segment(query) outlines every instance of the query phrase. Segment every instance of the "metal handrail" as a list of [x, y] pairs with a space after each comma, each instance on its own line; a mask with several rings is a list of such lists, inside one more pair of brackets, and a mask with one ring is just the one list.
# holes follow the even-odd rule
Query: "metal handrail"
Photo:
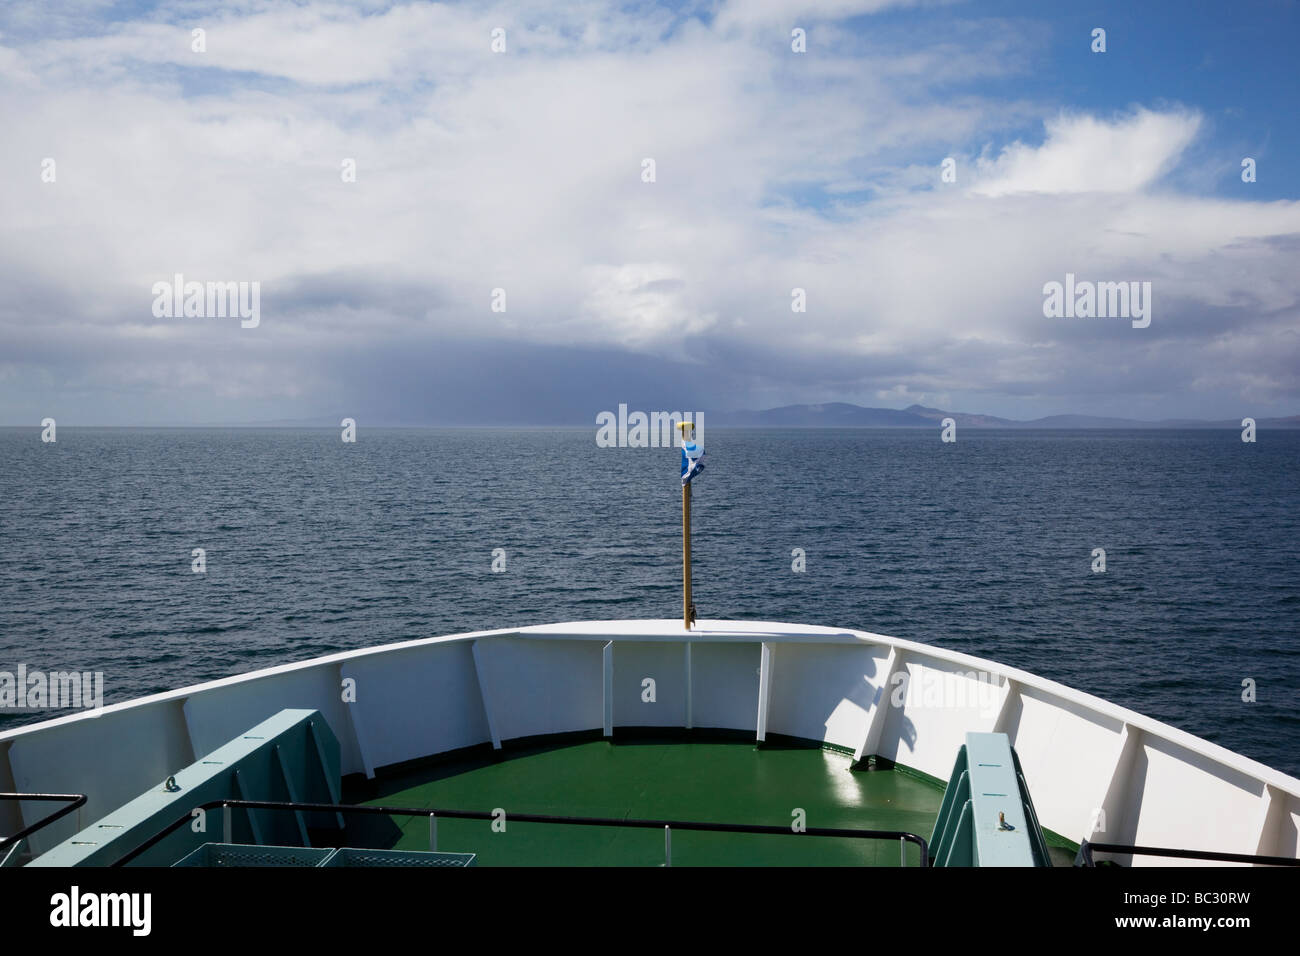
[[1296, 858], [1168, 848], [1134, 846], [1100, 843], [1091, 843], [1085, 840], [1081, 843], [1076, 857], [1075, 866], [1096, 867], [1093, 857], [1093, 851], [1131, 855], [1144, 855], [1188, 859], [1196, 859], [1220, 862], [1233, 862], [1283, 866], [1300, 866], [1300, 859]]
[[[624, 828], [765, 834], [777, 834], [869, 839], [890, 839], [915, 843], [920, 851], [920, 863], [924, 868], [930, 865], [928, 843], [923, 837], [907, 832], [836, 828], [808, 827], [801, 831], [783, 826], [612, 818], [561, 816], [517, 813], [508, 815], [511, 822], [619, 827]], [[126, 853], [110, 866], [123, 866], [193, 819], [193, 810], [208, 810], [220, 808], [337, 813], [354, 812], [393, 816], [428, 817], [433, 828], [438, 817], [491, 821], [499, 818], [490, 812], [477, 811], [336, 804], [254, 801], [226, 799], [211, 801], [193, 808], [167, 827]]]
[[9, 836], [0, 838], [0, 853], [4, 851], [24, 838], [76, 810], [86, 803], [87, 795], [81, 794], [13, 793], [0, 793], [0, 800], [17, 801], [69, 801], [68, 805], [62, 808]]

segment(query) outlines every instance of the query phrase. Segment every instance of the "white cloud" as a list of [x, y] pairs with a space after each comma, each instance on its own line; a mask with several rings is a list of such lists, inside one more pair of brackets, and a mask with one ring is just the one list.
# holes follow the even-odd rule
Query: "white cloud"
[[978, 161], [974, 193], [992, 196], [1031, 193], [1132, 192], [1149, 186], [1174, 165], [1196, 134], [1201, 122], [1199, 115], [1185, 111], [1161, 112], [1138, 109], [1132, 115], [1109, 121], [1089, 115], [1062, 115], [1046, 123], [1046, 141], [1036, 148], [1017, 142], [1005, 148], [995, 161]]
[[[1276, 329], [1294, 320], [1300, 289], [1286, 237], [1300, 235], [1300, 204], [1212, 200], [1161, 187], [1201, 128], [1197, 111], [1138, 109], [1120, 118], [1050, 112], [1041, 146], [1015, 143], [988, 159], [961, 159], [955, 187], [938, 183], [938, 164], [956, 142], [986, 142], [1023, 123], [1032, 102], [951, 94], [951, 83], [1018, 58], [1004, 31], [954, 57], [944, 36], [882, 59], [820, 52], [795, 81], [781, 42], [658, 13], [647, 18], [592, 2], [546, 17], [538, 3], [511, 12], [509, 54], [488, 53], [488, 31], [509, 8], [400, 6], [370, 10], [266, 1], [225, 8], [210, 30], [208, 60], [189, 54], [180, 5], [158, 21], [0, 47], [0, 70], [30, 82], [0, 93], [0, 120], [13, 147], [0, 152], [7, 215], [0, 233], [0, 277], [15, 291], [0, 309], [0, 344], [11, 360], [58, 378], [59, 364], [100, 360], [103, 388], [137, 355], [127, 386], [203, 389], [228, 380], [224, 394], [308, 394], [323, 381], [318, 362], [375, 348], [420, 350], [441, 336], [635, 350], [648, 356], [751, 355], [769, 390], [815, 388], [831, 381], [864, 395], [1033, 394], [1092, 389], [1122, 363], [1136, 386], [1268, 391], [1280, 402], [1297, 393], [1295, 372], [1274, 369], [1299, 353]], [[210, 323], [148, 336], [151, 283], [178, 271], [198, 280], [261, 280], [263, 322], [254, 333]], [[1153, 280], [1157, 310], [1149, 336], [1043, 319], [1041, 286], [1071, 270], [1082, 278]], [[1218, 336], [1216, 376], [1197, 375], [1209, 337]], [[824, 187], [833, 193], [833, 208], [791, 198]], [[39, 182], [39, 160], [57, 158], [58, 183]], [[790, 312], [790, 288], [808, 289], [808, 313]], [[510, 310], [493, 314], [489, 295], [505, 287]], [[340, 180], [343, 158], [357, 159], [357, 183]], [[640, 181], [642, 158], [656, 159], [657, 182]], [[722, 12], [761, 24], [761, 6]], [[875, 199], [835, 193], [849, 186]]]
[[[717, 25], [724, 30], [734, 25], [757, 26], [786, 25], [788, 30], [802, 24], [835, 20], [875, 13], [891, 8], [923, 5], [927, 0], [728, 0], [717, 13]], [[933, 3], [944, 0], [928, 0]]]

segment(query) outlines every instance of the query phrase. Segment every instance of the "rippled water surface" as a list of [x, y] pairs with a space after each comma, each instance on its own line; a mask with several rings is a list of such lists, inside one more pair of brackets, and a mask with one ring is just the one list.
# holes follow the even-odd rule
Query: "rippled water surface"
[[[676, 450], [596, 448], [593, 429], [361, 429], [355, 445], [330, 430], [60, 429], [57, 444], [42, 444], [39, 429], [0, 429], [0, 668], [103, 670], [108, 703], [339, 650], [447, 633], [573, 619], [679, 616], [680, 498]], [[963, 430], [955, 444], [941, 444], [936, 431], [708, 429], [708, 468], [694, 494], [695, 596], [701, 617], [767, 619], [860, 628], [940, 645], [1015, 665], [1135, 709], [1293, 774], [1300, 774], [1300, 432], [1264, 432], [1246, 445], [1235, 431], [1018, 432]], [[51, 715], [0, 714], [0, 728]], [[191, 573], [193, 548], [206, 549], [207, 573]], [[791, 572], [793, 548], [806, 551], [807, 573]], [[1106, 573], [1091, 572], [1092, 551], [1106, 549]], [[506, 549], [506, 573], [490, 570], [495, 548]], [[1256, 681], [1258, 701], [1242, 702], [1243, 680]]]

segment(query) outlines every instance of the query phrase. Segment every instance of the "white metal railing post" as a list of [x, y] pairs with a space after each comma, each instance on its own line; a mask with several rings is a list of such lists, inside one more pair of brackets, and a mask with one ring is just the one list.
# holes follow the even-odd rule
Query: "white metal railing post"
[[906, 867], [906, 839], [900, 836], [900, 866]]
[[436, 814], [431, 812], [429, 816], [429, 839], [430, 851], [437, 852], [437, 827]]
[[665, 867], [671, 867], [671, 831], [670, 826], [665, 825], [664, 829], [665, 833]]

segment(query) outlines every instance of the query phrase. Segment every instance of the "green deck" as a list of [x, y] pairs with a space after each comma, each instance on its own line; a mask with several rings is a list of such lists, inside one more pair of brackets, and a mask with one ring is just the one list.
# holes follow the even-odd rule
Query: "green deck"
[[[697, 821], [789, 826], [795, 807], [805, 810], [807, 826], [910, 831], [929, 840], [944, 788], [907, 772], [896, 770], [851, 771], [849, 755], [814, 747], [756, 745], [751, 741], [710, 741], [603, 740], [537, 746], [448, 762], [366, 781], [346, 780], [344, 802], [420, 808], [506, 811], [506, 832], [494, 832], [488, 821], [438, 820], [438, 850], [477, 853], [479, 865], [660, 865], [665, 857], [663, 831], [510, 822], [510, 813]], [[898, 842], [791, 835], [723, 834], [675, 831], [672, 837], [672, 865], [900, 865]], [[428, 850], [428, 820], [421, 818], [356, 818], [348, 823], [353, 839], [363, 827], [369, 846]], [[1055, 865], [1068, 864], [1073, 856], [1064, 850], [1053, 853]], [[918, 865], [919, 848], [908, 844], [908, 866]]]

